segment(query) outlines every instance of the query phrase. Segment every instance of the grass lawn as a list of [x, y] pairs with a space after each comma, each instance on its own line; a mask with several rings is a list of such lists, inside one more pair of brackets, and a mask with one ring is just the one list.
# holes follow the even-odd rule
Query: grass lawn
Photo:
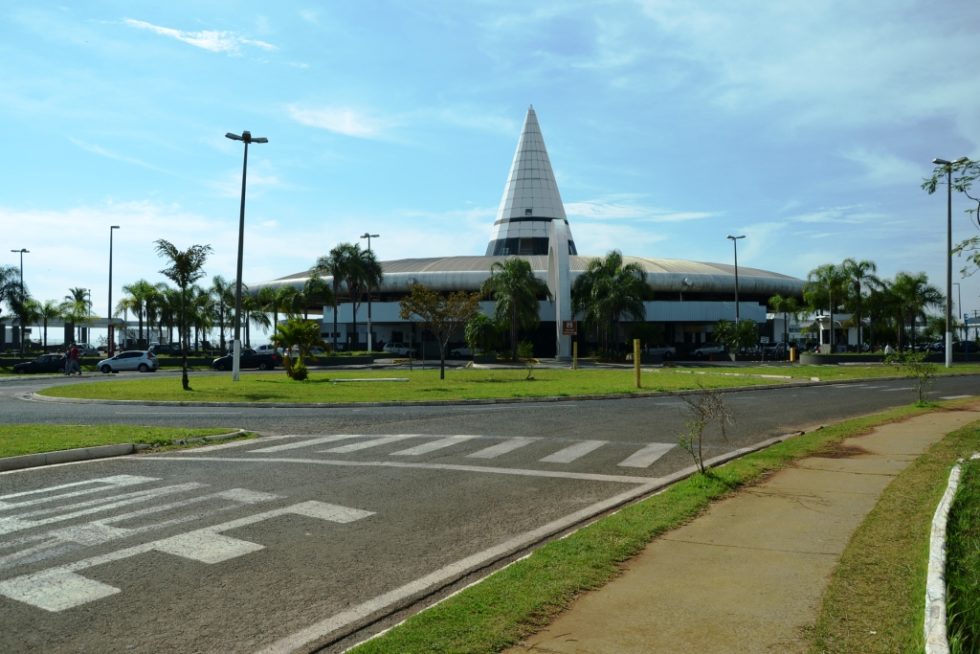
[[[525, 369], [448, 369], [445, 380], [439, 380], [438, 369], [413, 370], [399, 369], [352, 371], [313, 371], [307, 381], [295, 382], [283, 374], [242, 373], [239, 383], [232, 382], [228, 374], [191, 375], [191, 391], [181, 391], [180, 382], [172, 377], [141, 377], [88, 384], [73, 384], [45, 389], [41, 394], [60, 397], [125, 400], [336, 403], [550, 397], [667, 392], [696, 389], [701, 385], [707, 388], [723, 388], [785, 383], [813, 379], [843, 380], [897, 376], [894, 368], [879, 366], [760, 366], [748, 368], [722, 367], [685, 367], [643, 368], [640, 389], [635, 389], [633, 369], [629, 368], [579, 369], [535, 368], [529, 380]], [[951, 370], [956, 373], [980, 373], [980, 365], [958, 366]]]
[[[948, 436], [920, 457], [890, 484], [876, 506], [852, 537], [824, 597], [821, 612], [814, 630], [812, 653], [915, 653], [923, 651], [924, 600], [931, 520], [947, 484], [949, 473], [957, 458], [969, 455], [980, 448], [980, 423], [975, 423]], [[974, 487], [972, 509], [972, 557], [966, 583], [975, 621], [977, 614], [978, 578], [977, 515], [980, 510], [980, 492]]]
[[222, 428], [170, 428], [124, 425], [71, 425], [24, 424], [20, 425], [0, 425], [0, 458], [70, 449], [75, 448], [124, 443], [144, 444], [156, 447], [168, 446], [175, 440], [231, 433], [235, 430]]
[[[710, 476], [696, 475], [650, 498], [627, 507], [572, 534], [538, 548], [533, 553], [429, 609], [409, 618], [405, 623], [351, 651], [355, 654], [410, 653], [446, 653], [489, 654], [503, 650], [552, 620], [580, 593], [599, 587], [619, 573], [619, 564], [638, 553], [649, 541], [697, 516], [713, 501], [754, 482], [766, 474], [849, 437], [869, 432], [876, 426], [935, 409], [910, 406], [834, 425], [787, 441], [716, 468]], [[915, 549], [914, 556], [922, 556], [922, 549]], [[895, 520], [896, 527], [903, 528], [904, 522]], [[867, 651], [859, 647], [845, 651]]]

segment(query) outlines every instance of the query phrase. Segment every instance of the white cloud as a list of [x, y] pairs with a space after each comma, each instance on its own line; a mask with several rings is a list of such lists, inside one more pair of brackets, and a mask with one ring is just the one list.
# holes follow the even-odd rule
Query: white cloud
[[673, 211], [655, 207], [649, 207], [629, 201], [634, 196], [624, 195], [597, 199], [565, 203], [566, 213], [571, 217], [588, 220], [628, 220], [655, 223], [686, 222], [711, 218], [721, 215], [715, 212], [681, 211]]
[[238, 54], [243, 46], [250, 46], [268, 51], [277, 50], [276, 46], [264, 41], [246, 38], [229, 31], [216, 30], [187, 31], [155, 25], [145, 21], [127, 18], [123, 21], [134, 28], [148, 30], [160, 35], [172, 38], [192, 46], [212, 52]]
[[369, 139], [380, 138], [386, 129], [391, 126], [390, 122], [370, 117], [351, 108], [339, 107], [321, 107], [315, 108], [299, 106], [294, 104], [287, 107], [288, 114], [292, 119], [301, 124], [348, 136]]
[[926, 176], [923, 166], [882, 150], [862, 147], [856, 147], [843, 152], [842, 156], [863, 168], [863, 176], [862, 181], [868, 184], [881, 186], [892, 185], [900, 185], [905, 186], [917, 183]]

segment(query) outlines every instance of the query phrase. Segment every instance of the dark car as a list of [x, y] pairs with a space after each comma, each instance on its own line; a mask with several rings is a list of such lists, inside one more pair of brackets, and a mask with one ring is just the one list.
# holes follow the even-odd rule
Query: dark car
[[[239, 365], [240, 368], [256, 368], [262, 370], [271, 370], [282, 364], [282, 357], [276, 352], [258, 353], [251, 349], [246, 348], [241, 350]], [[229, 354], [224, 356], [214, 359], [211, 365], [215, 370], [232, 370], [233, 364], [233, 354]]]
[[66, 359], [64, 354], [58, 353], [52, 353], [48, 354], [44, 354], [31, 361], [15, 364], [11, 370], [15, 373], [64, 372]]

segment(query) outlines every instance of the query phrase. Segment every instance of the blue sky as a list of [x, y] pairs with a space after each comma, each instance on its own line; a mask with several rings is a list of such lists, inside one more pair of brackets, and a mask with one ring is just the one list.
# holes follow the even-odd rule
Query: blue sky
[[[922, 271], [944, 289], [945, 193], [929, 196], [918, 187], [935, 158], [980, 157], [980, 3], [973, 1], [690, 2], [657, 0], [542, 3], [466, 0], [283, 2], [10, 2], [0, 6], [0, 113], [4, 170], [0, 207], [3, 264], [19, 264], [11, 249], [25, 248], [25, 281], [35, 298], [61, 300], [71, 286], [91, 288], [96, 313], [106, 314], [109, 225], [121, 225], [114, 238], [114, 303], [126, 282], [163, 280], [152, 241], [164, 237], [181, 248], [204, 242], [214, 247], [206, 273], [234, 279], [243, 146], [223, 136], [246, 129], [270, 142], [250, 147], [244, 282], [260, 282], [304, 270], [335, 245], [370, 230], [379, 259], [484, 253], [527, 106], [536, 110], [580, 254], [601, 255], [614, 247], [630, 255], [731, 262], [730, 234], [741, 234], [738, 263], [806, 278], [812, 267], [850, 257], [874, 260], [882, 276]], [[965, 310], [980, 309], [980, 275], [964, 280], [958, 275]], [[975, 235], [961, 199], [954, 206], [954, 240]]]

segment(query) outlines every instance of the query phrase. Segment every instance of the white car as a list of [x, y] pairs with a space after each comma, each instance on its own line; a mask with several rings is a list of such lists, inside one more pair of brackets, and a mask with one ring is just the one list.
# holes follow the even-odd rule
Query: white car
[[692, 351], [692, 355], [696, 358], [703, 358], [715, 355], [720, 355], [725, 353], [726, 349], [724, 345], [716, 344], [705, 344]]
[[147, 372], [159, 370], [159, 360], [153, 353], [148, 350], [128, 350], [118, 353], [113, 357], [100, 361], [97, 365], [97, 369], [106, 374], [124, 371], [132, 371]]

